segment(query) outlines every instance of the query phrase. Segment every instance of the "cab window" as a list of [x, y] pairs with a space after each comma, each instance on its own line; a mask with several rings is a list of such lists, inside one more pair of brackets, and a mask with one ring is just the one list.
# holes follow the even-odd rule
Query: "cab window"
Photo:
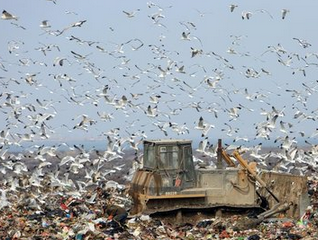
[[179, 168], [178, 155], [179, 151], [177, 146], [162, 146], [159, 148], [159, 152], [160, 160], [159, 168], [170, 169], [177, 169]]
[[147, 145], [144, 146], [144, 158], [143, 163], [145, 168], [152, 169], [156, 168], [155, 167], [156, 162], [155, 161], [155, 147], [147, 144]]

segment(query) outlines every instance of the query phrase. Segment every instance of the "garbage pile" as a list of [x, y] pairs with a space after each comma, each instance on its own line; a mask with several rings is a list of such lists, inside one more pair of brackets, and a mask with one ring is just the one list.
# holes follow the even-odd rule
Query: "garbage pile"
[[12, 194], [8, 194], [9, 190], [2, 186], [0, 206], [0, 239], [12, 240], [17, 239], [74, 239], [78, 240], [91, 239], [180, 239], [188, 240], [201, 239], [235, 239], [239, 240], [280, 239], [301, 239], [305, 240], [318, 239], [318, 210], [318, 177], [308, 177], [309, 193], [311, 200], [310, 205], [299, 219], [291, 219], [283, 218], [279, 215], [257, 223], [246, 216], [236, 215], [226, 218], [215, 217], [215, 218], [201, 220], [195, 223], [184, 222], [177, 224], [173, 224], [145, 215], [134, 217], [123, 218], [123, 222], [116, 221], [116, 217], [108, 214], [107, 207], [114, 206], [124, 209], [128, 213], [131, 206], [131, 201], [128, 196], [125, 186], [113, 183], [95, 187], [87, 191], [79, 197], [73, 196], [43, 189], [41, 193], [45, 195], [45, 202], [37, 196], [39, 190], [35, 189], [30, 189]]

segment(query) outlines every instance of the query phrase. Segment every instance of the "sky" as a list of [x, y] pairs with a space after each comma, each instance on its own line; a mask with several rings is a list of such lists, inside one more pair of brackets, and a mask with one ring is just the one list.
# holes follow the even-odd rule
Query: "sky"
[[[210, 143], [215, 143], [219, 137], [229, 144], [256, 144], [261, 143], [279, 146], [287, 140], [294, 140], [293, 144], [317, 143], [317, 98], [318, 92], [317, 71], [318, 61], [316, 24], [318, 17], [315, 11], [318, 1], [190, 1], [186, 3], [182, 1], [82, 1], [13, 0], [1, 2], [2, 9], [17, 17], [17, 19], [0, 19], [1, 36], [0, 41], [0, 117], [1, 145], [5, 148], [11, 145], [20, 146], [41, 140], [45, 142], [55, 141], [64, 142], [71, 141], [104, 140], [108, 138], [125, 139], [136, 142], [142, 139], [175, 138], [192, 139], [198, 141], [208, 139]], [[282, 9], [286, 9], [286, 17], [282, 19]], [[235, 5], [233, 12], [229, 11], [231, 3]], [[47, 26], [41, 26], [43, 20], [47, 20]], [[204, 126], [199, 127], [200, 117]]]

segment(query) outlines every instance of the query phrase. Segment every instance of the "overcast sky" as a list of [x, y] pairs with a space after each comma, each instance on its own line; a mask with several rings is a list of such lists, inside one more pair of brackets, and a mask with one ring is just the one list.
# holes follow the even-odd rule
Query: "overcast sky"
[[[22, 1], [2, 1], [1, 7], [18, 19], [0, 20], [0, 76], [1, 88], [0, 107], [1, 130], [8, 133], [8, 138], [13, 141], [24, 142], [27, 136], [35, 140], [74, 140], [103, 139], [117, 128], [120, 137], [141, 136], [142, 131], [150, 138], [183, 138], [201, 140], [207, 136], [212, 143], [218, 138], [227, 139], [243, 138], [257, 143], [278, 144], [287, 136], [302, 143], [306, 140], [316, 142], [317, 114], [317, 66], [318, 62], [317, 47], [317, 1], [188, 1], [159, 2], [135, 1], [54, 1], [36, 0]], [[204, 130], [197, 128], [200, 117], [204, 120]], [[147, 113], [148, 107], [155, 109], [154, 115]], [[286, 9], [286, 17], [282, 19], [282, 9]], [[47, 20], [47, 27], [41, 26], [43, 20]], [[232, 13], [230, 3], [236, 5]], [[245, 140], [238, 140], [237, 144], [243, 144]]]

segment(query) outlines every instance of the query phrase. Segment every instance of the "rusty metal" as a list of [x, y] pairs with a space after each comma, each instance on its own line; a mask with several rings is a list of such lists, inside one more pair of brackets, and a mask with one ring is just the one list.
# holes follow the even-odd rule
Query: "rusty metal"
[[217, 163], [216, 165], [218, 169], [222, 169], [223, 168], [222, 159], [222, 140], [220, 139], [218, 139], [218, 143], [217, 154]]
[[[266, 171], [262, 171], [260, 174], [260, 178], [264, 181], [274, 194], [280, 199], [282, 203], [292, 203], [292, 204], [286, 213], [286, 217], [299, 218], [310, 203], [310, 200], [308, 196], [308, 192], [307, 177], [305, 176], [299, 176], [286, 173], [281, 173]], [[271, 206], [274, 206], [275, 204], [274, 200], [268, 197], [268, 201]], [[266, 191], [261, 189], [260, 192], [262, 195], [266, 196]]]
[[293, 204], [291, 202], [289, 203], [278, 203], [272, 207], [273, 208], [269, 210], [262, 213], [257, 216], [257, 218], [262, 219], [270, 217], [278, 213], [281, 213], [286, 211], [290, 209], [290, 208]]
[[199, 198], [206, 197], [206, 194], [202, 194], [203, 193], [199, 194], [170, 194], [158, 196], [144, 195], [144, 198], [147, 199], [165, 199], [182, 198]]
[[233, 162], [229, 156], [225, 151], [226, 150], [222, 149], [222, 153], [221, 153], [224, 160], [225, 160], [229, 167], [234, 167], [236, 166], [234, 162]]
[[268, 188], [266, 184], [257, 174], [247, 163], [240, 155], [237, 151], [234, 151], [233, 153], [234, 157], [238, 160], [242, 167], [248, 171], [252, 176], [254, 178], [255, 178], [258, 183], [267, 190], [270, 194], [276, 201], [276, 202], [280, 202], [276, 195]]

